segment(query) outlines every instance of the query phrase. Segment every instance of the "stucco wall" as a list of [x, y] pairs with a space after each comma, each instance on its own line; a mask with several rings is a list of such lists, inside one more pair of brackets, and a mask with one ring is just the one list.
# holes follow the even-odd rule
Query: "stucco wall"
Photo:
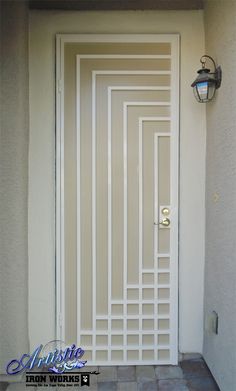
[[[0, 55], [1, 107], [0, 162], [1, 177], [0, 193], [0, 293], [0, 374], [4, 374], [6, 363], [21, 354], [28, 352], [28, 247], [27, 239], [28, 177], [28, 152], [29, 122], [28, 117], [29, 113], [28, 104], [28, 11], [24, 1], [18, 2], [7, 1], [0, 4], [1, 25], [0, 38], [1, 51]], [[1, 376], [0, 380], [5, 380]]]
[[[206, 326], [204, 340], [204, 356], [222, 391], [235, 391], [236, 387], [236, 242], [235, 238], [236, 228], [236, 96], [235, 88], [236, 84], [236, 2], [227, 0], [206, 1], [205, 19], [206, 33], [206, 52], [213, 57], [222, 66], [223, 74], [222, 86], [217, 92], [216, 99], [207, 105], [207, 137], [206, 178], [206, 258], [205, 281], [205, 310]], [[218, 336], [206, 329], [212, 309], [219, 314], [219, 331]]]
[[180, 133], [180, 255], [179, 259], [180, 281], [179, 285], [180, 299], [180, 328], [179, 339], [181, 352], [201, 352], [203, 339], [203, 290], [205, 219], [204, 211], [205, 193], [205, 106], [197, 103], [194, 99], [190, 85], [195, 76], [195, 72], [200, 57], [204, 52], [203, 11], [172, 11], [84, 12], [31, 11], [30, 20], [30, 149], [29, 172], [29, 291], [30, 295], [29, 310], [30, 341], [32, 347], [40, 342], [44, 343], [53, 338], [55, 325], [55, 273], [54, 228], [55, 218], [54, 209], [55, 187], [55, 116], [55, 33], [179, 33], [181, 38]]

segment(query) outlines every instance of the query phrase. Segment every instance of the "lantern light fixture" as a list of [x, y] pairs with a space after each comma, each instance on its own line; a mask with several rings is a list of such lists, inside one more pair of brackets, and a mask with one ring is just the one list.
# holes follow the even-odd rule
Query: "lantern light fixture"
[[[215, 60], [214, 62], [213, 58], [207, 55], [203, 55], [200, 60], [202, 67], [201, 69], [197, 71], [198, 75], [194, 82], [191, 84], [196, 100], [201, 103], [205, 103], [212, 100], [215, 94], [215, 90], [219, 88], [221, 84], [222, 75], [222, 71], [220, 66], [216, 67]], [[207, 59], [211, 60], [214, 66], [214, 72], [211, 72], [210, 69], [205, 67]]]

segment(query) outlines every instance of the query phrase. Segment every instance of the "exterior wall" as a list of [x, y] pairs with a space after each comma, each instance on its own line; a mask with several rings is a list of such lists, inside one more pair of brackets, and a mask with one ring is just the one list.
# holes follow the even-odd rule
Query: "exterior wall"
[[29, 273], [29, 321], [31, 349], [40, 342], [44, 343], [54, 338], [55, 320], [55, 251], [54, 249], [55, 227], [54, 199], [55, 195], [55, 83], [55, 33], [179, 33], [181, 37], [180, 134], [180, 247], [179, 268], [180, 272], [179, 287], [180, 302], [179, 339], [181, 352], [202, 352], [203, 332], [203, 301], [205, 217], [204, 213], [205, 191], [205, 106], [197, 103], [194, 99], [190, 85], [195, 76], [196, 65], [205, 50], [204, 39], [203, 11], [148, 11], [106, 12], [59, 12], [31, 11], [30, 22], [30, 133], [29, 190], [29, 256], [30, 260]]
[[27, 242], [28, 174], [29, 114], [28, 103], [28, 10], [24, 2], [0, 2], [0, 46], [1, 50], [0, 57], [1, 110], [0, 157], [1, 178], [0, 193], [0, 219], [1, 223], [0, 230], [0, 256], [1, 260], [0, 273], [0, 295], [1, 299], [0, 316], [1, 321], [0, 332], [0, 375], [0, 381], [4, 380], [5, 368], [7, 362], [21, 354], [28, 352], [28, 241]]
[[[222, 391], [234, 391], [236, 387], [236, 266], [236, 243], [235, 239], [236, 225], [236, 131], [235, 127], [236, 119], [236, 94], [235, 90], [236, 82], [235, 70], [236, 66], [236, 1], [211, 0], [206, 2], [205, 16], [206, 36], [206, 53], [212, 56], [222, 67], [223, 75], [222, 86], [217, 92], [216, 99], [207, 105], [207, 142], [206, 173], [206, 257], [205, 280], [205, 313], [206, 325], [204, 339], [204, 357]], [[219, 331], [218, 335], [211, 332], [207, 326], [211, 313], [214, 309], [219, 315]]]

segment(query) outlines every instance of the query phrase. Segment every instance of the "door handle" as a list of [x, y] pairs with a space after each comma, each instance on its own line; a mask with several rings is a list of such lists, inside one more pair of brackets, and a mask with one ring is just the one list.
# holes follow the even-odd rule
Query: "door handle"
[[161, 225], [165, 227], [168, 227], [170, 224], [170, 219], [166, 217], [161, 221], [162, 222], [156, 223], [154, 221], [154, 225]]

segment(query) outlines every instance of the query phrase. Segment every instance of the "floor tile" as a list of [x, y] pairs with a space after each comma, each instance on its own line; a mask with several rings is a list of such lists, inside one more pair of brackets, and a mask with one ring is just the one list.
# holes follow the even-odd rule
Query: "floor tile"
[[182, 369], [178, 366], [156, 366], [155, 369], [155, 373], [158, 380], [173, 379], [183, 379], [183, 373]]
[[117, 369], [117, 380], [120, 381], [135, 381], [136, 377], [136, 375], [135, 366], [119, 366]]
[[197, 357], [193, 359], [183, 361], [177, 366], [154, 366], [117, 366], [119, 367], [106, 366], [88, 368], [86, 369], [97, 370], [101, 373], [97, 377], [97, 384], [91, 383], [93, 388], [90, 387], [91, 391], [219, 391], [219, 390], [207, 366], [202, 358]]
[[95, 385], [90, 385], [88, 389], [90, 391], [97, 391], [98, 390], [97, 385], [98, 384], [93, 384]]
[[186, 383], [187, 383], [185, 380], [181, 379], [173, 379], [169, 380], [159, 380], [158, 382], [158, 386], [157, 390], [160, 391], [189, 391], [189, 389]]
[[98, 368], [99, 373], [100, 371], [98, 382], [107, 381], [105, 382], [112, 381], [116, 381], [117, 379], [117, 368], [118, 367], [114, 366], [105, 367], [107, 366], [102, 366]]
[[158, 386], [156, 381], [148, 381], [144, 382], [139, 382], [138, 385], [138, 391], [156, 391], [158, 390]]
[[118, 382], [117, 387], [117, 391], [137, 391], [138, 389], [137, 387], [137, 383], [135, 382]]
[[30, 391], [34, 391], [38, 389], [37, 387], [27, 387], [26, 384], [21, 382], [22, 383], [14, 382], [8, 385], [6, 390], [9, 391], [29, 391], [30, 388], [32, 390]]
[[100, 391], [117, 391], [117, 382], [102, 382], [97, 384], [97, 390]]
[[187, 381], [188, 386], [190, 391], [220, 391], [216, 383], [212, 377], [195, 377], [197, 378], [192, 378]]
[[207, 377], [211, 376], [211, 374], [205, 363], [202, 359], [191, 360], [183, 361], [180, 364], [181, 367], [183, 372], [184, 378], [189, 379], [197, 377]]
[[153, 366], [137, 366], [136, 369], [136, 377], [138, 382], [141, 381], [149, 381], [153, 380], [153, 382], [156, 378], [154, 368]]

